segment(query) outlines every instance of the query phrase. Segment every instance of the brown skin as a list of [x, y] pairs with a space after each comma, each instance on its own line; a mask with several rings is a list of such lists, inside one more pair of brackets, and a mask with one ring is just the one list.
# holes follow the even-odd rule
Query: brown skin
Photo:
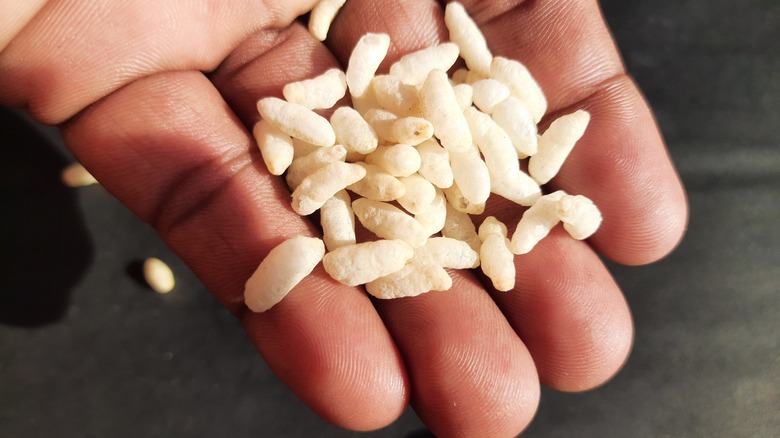
[[[291, 211], [283, 182], [266, 171], [248, 130], [257, 118], [254, 102], [261, 97], [280, 94], [283, 84], [344, 65], [356, 40], [367, 31], [389, 32], [394, 42], [388, 59], [446, 38], [440, 3], [430, 0], [385, 1], [350, 0], [337, 18], [325, 46], [311, 38], [295, 17], [311, 7], [314, 1], [235, 1], [227, 8], [223, 1], [204, 1], [196, 8], [189, 2], [137, 1], [51, 2], [11, 2], [16, 10], [1, 17], [0, 104], [26, 108], [35, 119], [59, 126], [71, 150], [108, 190], [154, 227], [224, 305], [240, 318], [252, 342], [278, 376], [319, 415], [342, 427], [359, 430], [377, 429], [395, 420], [409, 401], [429, 428], [439, 436], [512, 436], [522, 431], [532, 419], [538, 403], [540, 383], [564, 391], [582, 391], [602, 384], [618, 371], [629, 353], [633, 326], [625, 300], [595, 251], [617, 262], [632, 265], [650, 263], [668, 254], [681, 239], [688, 216], [683, 190], [646, 103], [625, 71], [594, 0], [463, 1], [482, 28], [495, 54], [522, 60], [537, 78], [551, 103], [544, 126], [557, 115], [582, 107], [592, 113], [592, 124], [550, 187], [590, 196], [604, 213], [604, 225], [588, 243], [573, 241], [557, 229], [530, 254], [517, 257], [518, 288], [510, 293], [485, 292], [482, 279], [463, 271], [454, 273], [454, 290], [386, 302], [372, 303], [362, 290], [336, 284], [319, 268], [276, 307], [261, 315], [248, 312], [242, 302], [243, 284], [266, 253], [285, 238], [299, 233], [317, 235], [317, 229]], [[498, 201], [488, 209], [513, 228], [522, 210]]]

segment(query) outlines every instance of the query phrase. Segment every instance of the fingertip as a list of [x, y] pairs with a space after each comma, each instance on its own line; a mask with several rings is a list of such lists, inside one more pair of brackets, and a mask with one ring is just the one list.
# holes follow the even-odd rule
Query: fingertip
[[244, 315], [243, 324], [250, 338], [276, 375], [307, 405], [322, 418], [340, 427], [356, 431], [369, 431], [387, 426], [400, 416], [408, 404], [409, 395], [408, 380], [400, 355], [369, 300], [362, 291], [338, 284], [328, 278], [320, 266], [278, 304], [264, 313], [257, 314], [248, 312]]
[[334, 22], [326, 44], [345, 67], [347, 65], [351, 52], [358, 40], [368, 32], [387, 33], [391, 38], [391, 46], [379, 70], [385, 72], [392, 63], [405, 54], [446, 40], [447, 33], [443, 23], [443, 14], [441, 6], [435, 0], [412, 2], [395, 2], [383, 1], [361, 2], [347, 2], [339, 13]]
[[352, 378], [346, 377], [344, 368], [349, 369], [359, 364], [344, 363], [341, 368], [323, 370], [322, 381], [335, 380], [328, 376], [337, 376], [337, 388], [323, 388], [323, 398], [328, 397], [327, 404], [314, 409], [322, 418], [342, 428], [360, 432], [366, 432], [384, 428], [398, 419], [409, 404], [409, 393], [405, 379], [396, 366], [378, 366], [360, 371], [345, 371], [354, 374]]
[[624, 366], [630, 354], [633, 344], [634, 335], [633, 324], [627, 308], [625, 312], [613, 313], [610, 318], [601, 319], [599, 324], [590, 326], [588, 336], [578, 339], [580, 343], [571, 347], [567, 353], [568, 357], [558, 361], [552, 360], [560, 367], [552, 366], [547, 368], [542, 380], [543, 384], [559, 391], [575, 393], [592, 390], [609, 382]]
[[519, 289], [515, 292], [493, 295], [529, 350], [537, 367], [541, 383], [554, 389], [569, 392], [584, 391], [601, 385], [614, 376], [626, 361], [633, 342], [633, 324], [627, 303], [618, 286], [598, 257], [587, 245], [571, 239], [562, 229], [556, 228], [529, 253], [518, 257], [517, 266]]
[[453, 288], [448, 291], [431, 292], [416, 297], [381, 303], [380, 311], [408, 363], [413, 392], [412, 404], [416, 412], [435, 436], [460, 437], [487, 436], [515, 436], [524, 430], [532, 420], [538, 407], [540, 395], [539, 377], [531, 355], [476, 280], [466, 274], [455, 274]]
[[437, 359], [424, 367], [417, 366], [417, 372], [413, 377], [426, 382], [415, 386], [416, 391], [413, 400], [413, 405], [435, 436], [450, 437], [469, 437], [480, 436], [501, 437], [518, 435], [531, 423], [538, 409], [541, 391], [538, 377], [531, 358], [521, 343], [517, 342], [521, 349], [507, 348], [500, 353], [494, 349], [488, 352], [470, 349], [462, 345], [457, 348], [437, 348], [433, 346], [429, 349], [430, 355]]
[[[601, 211], [603, 220], [598, 232], [588, 241], [601, 253], [615, 262], [626, 265], [641, 265], [655, 262], [672, 252], [680, 242], [687, 228], [688, 206], [684, 188], [670, 157], [651, 111], [634, 82], [627, 75], [618, 75], [599, 85], [594, 93], [575, 106], [591, 112], [591, 122], [552, 184], [573, 194], [582, 194], [592, 199]], [[575, 108], [567, 108], [558, 113], [565, 114]]]
[[645, 211], [643, 217], [637, 218], [637, 222], [631, 230], [631, 234], [623, 237], [620, 243], [623, 247], [623, 251], [614, 251], [610, 249], [612, 244], [608, 242], [609, 238], [601, 236], [594, 236], [594, 241], [599, 250], [616, 263], [629, 266], [639, 266], [654, 263], [668, 256], [680, 245], [687, 229], [688, 219], [688, 209], [685, 195], [681, 190], [680, 193], [666, 193], [654, 199], [654, 208]]

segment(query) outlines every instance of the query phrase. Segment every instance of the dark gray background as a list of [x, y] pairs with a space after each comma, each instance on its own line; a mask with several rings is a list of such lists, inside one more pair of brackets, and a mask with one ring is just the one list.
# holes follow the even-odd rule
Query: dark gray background
[[[780, 437], [780, 232], [780, 0], [609, 0], [601, 2], [629, 68], [651, 103], [689, 193], [691, 216], [688, 234], [679, 249], [661, 263], [639, 268], [613, 267], [636, 317], [636, 343], [629, 361], [614, 381], [583, 395], [544, 391], [538, 414], [525, 437], [712, 437]], [[70, 161], [56, 132], [30, 123], [16, 112], [1, 110], [0, 137], [4, 155], [0, 169], [0, 437], [278, 436], [367, 437], [427, 437], [418, 419], [410, 411], [387, 429], [361, 435], [332, 427], [311, 413], [270, 373], [232, 318], [145, 225], [98, 186], [69, 191], [59, 184], [59, 170]], [[177, 275], [178, 288], [169, 295], [156, 295], [137, 280], [139, 260], [154, 255], [169, 261]]]

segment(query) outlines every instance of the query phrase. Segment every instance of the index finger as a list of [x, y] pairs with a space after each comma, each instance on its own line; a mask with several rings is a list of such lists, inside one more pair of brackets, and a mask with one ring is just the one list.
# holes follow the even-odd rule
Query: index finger
[[[362, 291], [336, 283], [319, 267], [274, 308], [260, 314], [250, 313], [243, 302], [244, 284], [260, 261], [280, 242], [293, 235], [318, 235], [314, 226], [289, 208], [289, 192], [280, 178], [271, 175], [264, 167], [255, 142], [240, 119], [251, 120], [254, 116], [237, 106], [238, 115], [228, 104], [231, 96], [247, 95], [254, 100], [267, 93], [279, 93], [282, 85], [296, 75], [302, 77], [335, 65], [325, 49], [297, 23], [282, 30], [260, 29], [244, 41], [230, 56], [239, 62], [215, 73], [211, 80], [199, 71], [161, 71], [135, 80], [89, 106], [61, 127], [68, 146], [99, 181], [142, 219], [149, 222], [223, 304], [240, 319], [248, 335], [275, 374], [320, 416], [343, 427], [362, 430], [380, 427], [394, 420], [404, 409], [408, 399], [404, 367], [398, 352], [369, 299]], [[235, 85], [231, 90], [219, 89], [220, 78]], [[249, 79], [263, 77], [262, 85]]]

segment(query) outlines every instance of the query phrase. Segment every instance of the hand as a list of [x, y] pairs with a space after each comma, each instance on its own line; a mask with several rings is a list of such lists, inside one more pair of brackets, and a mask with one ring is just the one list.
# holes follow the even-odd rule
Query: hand
[[[218, 2], [128, 1], [76, 2], [16, 2], [0, 22], [0, 104], [25, 107], [38, 121], [59, 125], [70, 149], [102, 184], [155, 229], [226, 307], [240, 319], [251, 340], [276, 374], [319, 415], [341, 427], [363, 430], [387, 426], [410, 402], [433, 433], [442, 436], [501, 436], [518, 434], [530, 421], [538, 403], [540, 383], [562, 391], [581, 391], [603, 384], [622, 366], [632, 343], [632, 322], [626, 302], [596, 252], [622, 264], [652, 263], [672, 250], [686, 228], [685, 196], [647, 105], [625, 71], [595, 1], [463, 1], [467, 9], [480, 24], [494, 53], [520, 60], [530, 68], [548, 97], [550, 114], [542, 125], [559, 115], [582, 107], [592, 113], [591, 124], [551, 187], [589, 196], [601, 208], [605, 222], [589, 243], [575, 241], [556, 230], [529, 254], [517, 257], [517, 289], [507, 293], [486, 292], [481, 279], [468, 272], [454, 273], [454, 289], [396, 301], [372, 302], [361, 289], [336, 284], [319, 268], [277, 306], [264, 314], [253, 314], [243, 306], [243, 284], [271, 247], [294, 234], [317, 234], [315, 227], [291, 211], [284, 181], [267, 173], [248, 130], [257, 118], [255, 103], [261, 97], [280, 94], [284, 83], [314, 76], [333, 66], [344, 66], [357, 39], [367, 31], [390, 33], [394, 42], [387, 60], [446, 38], [440, 3], [430, 0], [408, 1], [350, 0], [338, 16], [325, 45], [315, 41], [295, 18], [312, 7], [312, 0]], [[496, 201], [488, 210], [514, 228], [521, 209]]]

